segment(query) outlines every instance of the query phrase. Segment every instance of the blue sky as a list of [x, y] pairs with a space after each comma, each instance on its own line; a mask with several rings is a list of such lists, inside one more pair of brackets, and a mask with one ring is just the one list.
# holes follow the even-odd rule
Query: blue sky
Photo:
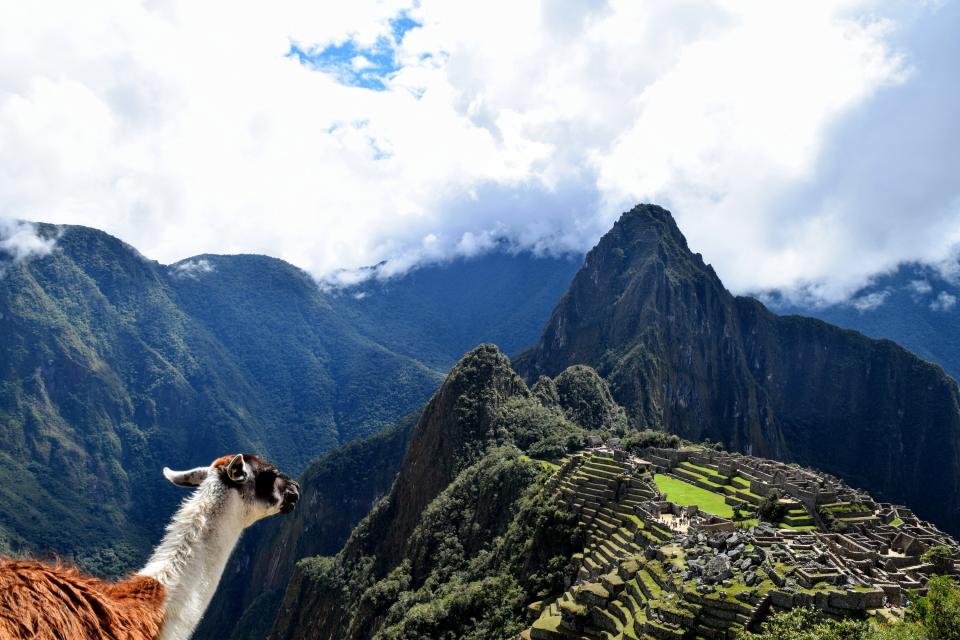
[[390, 34], [378, 36], [373, 46], [365, 46], [350, 38], [340, 43], [328, 44], [322, 47], [313, 46], [305, 50], [298, 44], [291, 43], [288, 56], [295, 58], [308, 67], [334, 75], [343, 84], [378, 91], [385, 91], [387, 87], [386, 82], [390, 75], [402, 68], [397, 58], [396, 48], [401, 45], [406, 33], [422, 25], [404, 12], [386, 21], [390, 28]]
[[12, 2], [0, 7], [0, 199], [0, 217], [95, 225], [123, 238], [151, 257], [167, 263], [204, 252], [256, 252], [282, 257], [321, 277], [334, 271], [388, 260], [396, 271], [509, 242], [546, 253], [587, 250], [624, 210], [639, 202], [656, 202], [671, 208], [692, 245], [738, 293], [778, 288], [815, 300], [838, 301], [903, 260], [944, 265], [960, 248], [960, 121], [958, 2], [917, 3], [844, 0], [791, 4], [725, 0], [666, 3], [638, 0], [451, 3], [437, 0], [322, 3], [293, 0], [278, 7], [162, 0], [143, 5], [49, 1], [41, 12]]

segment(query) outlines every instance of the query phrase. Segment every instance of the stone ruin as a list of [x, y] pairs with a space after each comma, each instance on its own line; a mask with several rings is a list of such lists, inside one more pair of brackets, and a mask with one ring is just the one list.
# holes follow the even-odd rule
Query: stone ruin
[[[699, 448], [646, 450], [642, 459], [618, 448], [617, 443], [597, 442], [595, 446], [567, 459], [551, 481], [551, 489], [559, 492], [587, 530], [585, 550], [572, 558], [573, 569], [566, 592], [559, 599], [530, 604], [531, 626], [519, 637], [537, 640], [568, 638], [734, 638], [742, 629], [754, 629], [772, 612], [800, 606], [812, 606], [832, 615], [896, 615], [914, 593], [922, 593], [935, 568], [921, 559], [928, 548], [942, 544], [953, 550], [953, 563], [946, 571], [959, 577], [960, 548], [954, 539], [905, 507], [878, 502], [835, 477], [791, 464]], [[716, 494], [740, 520], [709, 513], [699, 505], [681, 505], [667, 499], [656, 486], [655, 473]], [[778, 522], [759, 521], [750, 517], [762, 501], [776, 492], [783, 514]]]

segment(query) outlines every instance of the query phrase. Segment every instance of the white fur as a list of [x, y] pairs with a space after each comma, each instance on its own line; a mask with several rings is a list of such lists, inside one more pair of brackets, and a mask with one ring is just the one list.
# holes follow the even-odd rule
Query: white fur
[[276, 509], [262, 510], [245, 503], [237, 492], [223, 485], [217, 473], [212, 471], [183, 503], [168, 526], [165, 537], [154, 551], [147, 564], [139, 573], [157, 579], [165, 588], [164, 619], [160, 640], [189, 640], [215, 592], [230, 555], [245, 528], [260, 518], [276, 513]]

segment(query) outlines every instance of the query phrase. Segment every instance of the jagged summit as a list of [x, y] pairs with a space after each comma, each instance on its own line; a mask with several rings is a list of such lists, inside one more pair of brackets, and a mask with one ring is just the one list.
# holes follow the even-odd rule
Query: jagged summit
[[[705, 264], [699, 254], [692, 253], [669, 211], [658, 206], [646, 204], [638, 206], [622, 215], [613, 227], [586, 256], [584, 264], [559, 302], [547, 324], [540, 342], [517, 360], [518, 371], [529, 380], [541, 373], [553, 376], [572, 364], [585, 363], [595, 367], [605, 376], [614, 363], [602, 362], [604, 353], [617, 349], [626, 349], [642, 335], [661, 327], [667, 328], [686, 311], [698, 322], [712, 309], [732, 304], [733, 296], [726, 291], [711, 267]], [[679, 326], [662, 337], [660, 341], [672, 339], [677, 332], [686, 332], [688, 327]], [[701, 326], [696, 331], [711, 330]]]
[[530, 393], [525, 384], [511, 368], [509, 360], [493, 344], [483, 344], [464, 355], [424, 409], [411, 437], [411, 442], [393, 489], [387, 508], [377, 514], [372, 526], [383, 533], [366, 541], [362, 553], [382, 558], [395, 557], [401, 553], [424, 508], [463, 469], [479, 457], [486, 445], [497, 440], [494, 424], [495, 413], [504, 402], [515, 396], [529, 397]]
[[636, 239], [640, 230], [648, 232], [645, 239], [654, 239], [654, 233], [661, 244], [673, 243], [687, 250], [687, 242], [670, 211], [656, 204], [639, 204], [629, 211], [624, 212], [607, 235], [614, 237], [619, 232], [623, 237]]
[[628, 263], [656, 259], [679, 272], [704, 271], [719, 282], [712, 268], [704, 262], [701, 254], [692, 252], [689, 248], [687, 241], [670, 211], [658, 205], [652, 204], [641, 204], [628, 211], [623, 213], [614, 226], [601, 240], [593, 250], [599, 253], [623, 251]]
[[910, 503], [920, 513], [954, 532], [960, 530], [960, 496], [947, 505], [928, 488], [941, 487], [945, 496], [960, 494], [960, 394], [955, 383], [939, 369], [888, 341], [877, 341], [809, 318], [776, 316], [754, 299], [733, 296], [699, 255], [692, 253], [669, 212], [655, 205], [641, 205], [626, 213], [587, 255], [584, 264], [554, 310], [538, 343], [514, 361], [518, 372], [529, 382], [541, 375], [554, 376], [574, 364], [586, 364], [596, 369], [608, 382], [614, 397], [625, 409], [632, 426], [665, 429], [693, 441], [719, 440], [736, 450], [774, 458], [797, 460], [833, 472], [886, 498]]

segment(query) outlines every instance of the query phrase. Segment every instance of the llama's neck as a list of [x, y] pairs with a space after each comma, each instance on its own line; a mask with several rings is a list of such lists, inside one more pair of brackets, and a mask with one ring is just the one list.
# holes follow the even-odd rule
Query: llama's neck
[[211, 478], [202, 483], [189, 498], [185, 500], [169, 524], [164, 538], [140, 573], [154, 578], [165, 587], [164, 620], [160, 640], [187, 640], [199, 622], [216, 589], [228, 559], [246, 524], [243, 520], [240, 500], [215, 479]]

